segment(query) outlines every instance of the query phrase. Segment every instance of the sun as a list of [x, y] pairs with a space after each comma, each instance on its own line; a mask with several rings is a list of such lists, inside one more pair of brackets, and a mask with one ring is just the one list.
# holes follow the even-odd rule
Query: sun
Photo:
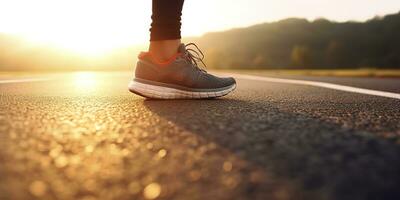
[[118, 48], [127, 46], [132, 45], [135, 41], [129, 39], [129, 36], [124, 37], [111, 34], [104, 33], [100, 34], [95, 30], [91, 31], [87, 31], [84, 33], [77, 33], [72, 31], [68, 32], [59, 33], [53, 32], [44, 32], [35, 34], [29, 33], [24, 36], [34, 43], [39, 43], [54, 47], [61, 48], [68, 51], [77, 53], [82, 55], [91, 56], [97, 56], [108, 53]]
[[148, 41], [151, 11], [151, 1], [143, 0], [97, 1], [99, 0], [62, 0], [58, 1], [48, 0], [40, 0], [36, 1], [24, 0], [6, 0], [0, 4], [0, 32], [6, 32], [21, 35], [34, 42], [58, 47], [81, 54], [93, 56], [94, 55], [101, 55], [117, 48], [138, 44], [142, 44]]

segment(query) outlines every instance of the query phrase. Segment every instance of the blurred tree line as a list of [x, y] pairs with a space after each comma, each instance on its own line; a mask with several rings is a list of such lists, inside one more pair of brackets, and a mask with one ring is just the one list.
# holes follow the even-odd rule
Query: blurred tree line
[[325, 19], [320, 19], [310, 22], [304, 19], [300, 19], [292, 18], [273, 23], [267, 23], [244, 28], [230, 30], [225, 32], [209, 33], [199, 38], [192, 38], [204, 51], [206, 55], [206, 63], [210, 66], [216, 68], [315, 68], [323, 69], [326, 68], [359, 68], [363, 67], [378, 68], [400, 68], [400, 13], [384, 16], [382, 17], [377, 17], [362, 23], [360, 22], [348, 22], [342, 23], [332, 22]]
[[[223, 32], [209, 33], [197, 38], [185, 38], [184, 42], [196, 42], [206, 55], [206, 64], [212, 68], [244, 68], [287, 69], [316, 68], [320, 69], [337, 68], [400, 68], [400, 11], [399, 13], [376, 18], [363, 22], [351, 22], [339, 23], [321, 19], [310, 22], [304, 19], [288, 19], [277, 22], [261, 24], [245, 28], [235, 29]], [[133, 46], [115, 49], [107, 54], [95, 56], [88, 56], [56, 47], [31, 43], [19, 37], [0, 33], [0, 70], [121, 70], [131, 69], [135, 64], [137, 52], [146, 48], [142, 46]]]

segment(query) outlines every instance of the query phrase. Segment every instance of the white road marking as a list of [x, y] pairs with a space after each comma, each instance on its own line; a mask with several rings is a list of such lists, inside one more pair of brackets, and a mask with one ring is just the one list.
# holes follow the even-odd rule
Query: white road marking
[[384, 97], [392, 98], [396, 99], [400, 99], [400, 94], [396, 93], [367, 89], [354, 87], [336, 84], [323, 82], [313, 81], [302, 80], [286, 79], [279, 78], [265, 77], [251, 75], [231, 74], [234, 77], [241, 79], [253, 80], [258, 81], [264, 81], [268, 82], [283, 83], [300, 85], [304, 85], [317, 87], [326, 88], [343, 91], [355, 93]]
[[31, 82], [46, 81], [50, 79], [42, 78], [28, 78], [26, 79], [12, 79], [4, 80], [0, 80], [0, 84], [12, 83], [16, 83]]
[[[304, 85], [325, 88], [332, 89], [336, 90], [349, 92], [370, 95], [384, 97], [398, 99], [400, 99], [400, 93], [387, 92], [383, 91], [375, 90], [360, 88], [349, 86], [330, 83], [315, 81], [288, 79], [279, 78], [265, 77], [251, 75], [235, 74], [225, 74], [241, 79], [245, 79], [249, 80], [262, 81], [279, 83], [283, 83], [300, 85]], [[30, 82], [47, 81], [51, 79], [47, 78], [28, 78], [26, 79], [18, 79], [0, 80], [0, 84]]]

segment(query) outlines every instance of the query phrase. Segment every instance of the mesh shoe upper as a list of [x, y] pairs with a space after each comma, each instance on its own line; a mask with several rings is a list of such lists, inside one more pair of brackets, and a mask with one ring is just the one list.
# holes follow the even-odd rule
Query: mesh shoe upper
[[[204, 64], [202, 60], [204, 56], [198, 48], [193, 44], [191, 43], [187, 45], [181, 44], [179, 48], [179, 55], [172, 61], [166, 64], [158, 64], [154, 62], [150, 56], [144, 56], [140, 57], [136, 68], [135, 75], [136, 79], [140, 79], [162, 83], [171, 84], [188, 88], [203, 89], [209, 89], [229, 87], [236, 83], [234, 79], [230, 77], [228, 78], [220, 78], [208, 73], [199, 67], [199, 62]], [[198, 51], [187, 48], [190, 45], [194, 45]]]

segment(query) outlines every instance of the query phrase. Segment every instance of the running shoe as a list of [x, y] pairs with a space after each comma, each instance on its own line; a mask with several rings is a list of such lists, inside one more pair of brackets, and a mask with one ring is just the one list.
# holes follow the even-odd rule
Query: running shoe
[[178, 53], [165, 62], [157, 62], [150, 52], [142, 52], [139, 56], [135, 72], [135, 78], [130, 82], [128, 87], [131, 92], [147, 98], [158, 99], [200, 99], [221, 97], [233, 91], [236, 87], [236, 81], [231, 77], [218, 77], [208, 73], [208, 72], [198, 65], [200, 64], [205, 65], [203, 61], [204, 55], [198, 47], [193, 43], [186, 44], [181, 44], [178, 50]]

